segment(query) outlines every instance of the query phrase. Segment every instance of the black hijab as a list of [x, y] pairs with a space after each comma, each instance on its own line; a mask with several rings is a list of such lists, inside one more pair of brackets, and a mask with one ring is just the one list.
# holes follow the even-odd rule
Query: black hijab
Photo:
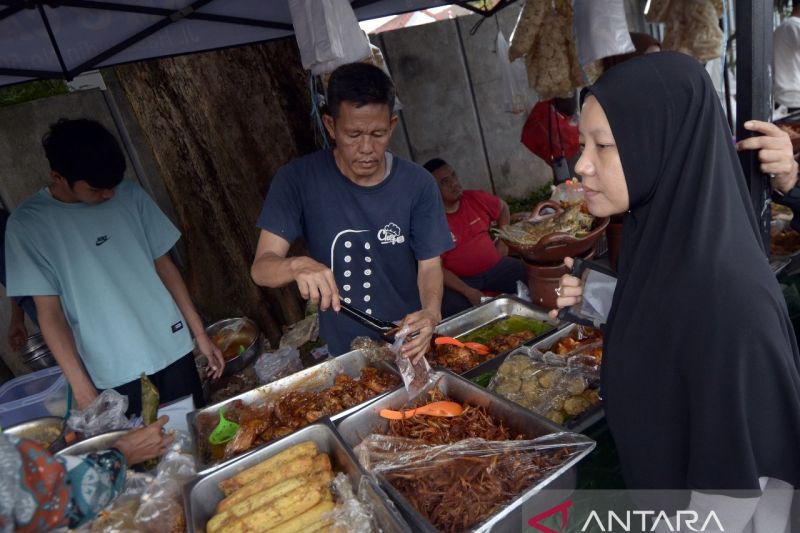
[[625, 221], [614, 303], [608, 322], [602, 386], [607, 418], [619, 452], [628, 489], [758, 490], [760, 476], [774, 477], [800, 487], [800, 381], [798, 351], [782, 294], [761, 245], [747, 187], [716, 92], [703, 67], [689, 56], [668, 51], [634, 58], [607, 71], [591, 89], [608, 118], [621, 158], [630, 197], [630, 212]]

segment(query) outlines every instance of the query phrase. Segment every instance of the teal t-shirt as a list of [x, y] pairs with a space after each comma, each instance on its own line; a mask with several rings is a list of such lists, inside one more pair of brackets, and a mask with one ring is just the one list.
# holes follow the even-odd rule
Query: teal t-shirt
[[59, 202], [45, 188], [27, 200], [12, 213], [6, 229], [5, 250], [7, 261], [7, 292], [9, 296], [58, 295], [82, 360], [94, 384], [101, 389], [115, 387], [136, 379], [143, 372], [153, 375], [192, 350], [192, 340], [183, 316], [155, 270], [154, 260], [168, 252], [181, 236], [177, 229], [138, 184], [125, 180], [115, 188], [115, 194], [110, 200], [96, 205]]

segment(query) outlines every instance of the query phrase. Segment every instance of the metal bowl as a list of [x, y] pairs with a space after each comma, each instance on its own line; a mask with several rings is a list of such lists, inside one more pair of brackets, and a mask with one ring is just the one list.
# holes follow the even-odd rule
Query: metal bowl
[[47, 346], [41, 333], [37, 333], [28, 337], [21, 351], [21, 360], [30, 370], [35, 371], [55, 366], [57, 364], [51, 352]]
[[2, 429], [4, 433], [31, 440], [38, 443], [51, 451], [55, 451], [64, 445], [64, 435], [65, 421], [62, 417], [48, 416], [35, 419], [15, 425], [11, 427]]
[[[211, 339], [224, 353], [226, 365], [223, 375], [230, 375], [239, 372], [249, 364], [261, 353], [262, 345], [260, 330], [254, 321], [246, 317], [238, 317], [221, 320], [207, 327], [206, 332]], [[242, 324], [241, 328], [235, 329], [236, 324]], [[240, 351], [239, 346], [245, 346], [244, 350]]]
[[78, 455], [106, 450], [112, 447], [117, 440], [130, 430], [116, 430], [99, 434], [77, 442], [58, 451], [56, 455]]
[[47, 346], [42, 333], [37, 333], [28, 337], [25, 342], [20, 352], [24, 355], [25, 354], [30, 353], [43, 346]]

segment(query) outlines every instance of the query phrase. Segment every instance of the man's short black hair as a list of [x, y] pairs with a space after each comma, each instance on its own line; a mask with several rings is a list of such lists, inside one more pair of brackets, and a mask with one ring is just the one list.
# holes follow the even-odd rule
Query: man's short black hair
[[395, 88], [393, 82], [385, 72], [375, 65], [364, 63], [351, 63], [340, 66], [333, 71], [328, 82], [326, 103], [327, 107], [327, 113], [336, 119], [342, 102], [350, 102], [359, 107], [370, 104], [387, 105], [391, 116], [394, 110], [395, 94]]
[[97, 121], [86, 119], [60, 119], [52, 125], [42, 139], [42, 144], [51, 169], [57, 172], [66, 179], [71, 188], [76, 181], [85, 180], [92, 188], [109, 189], [115, 187], [122, 181], [126, 167], [125, 157], [115, 136]]
[[442, 167], [448, 164], [447, 162], [440, 158], [433, 158], [426, 162], [423, 166], [426, 170], [432, 174], [437, 170]]

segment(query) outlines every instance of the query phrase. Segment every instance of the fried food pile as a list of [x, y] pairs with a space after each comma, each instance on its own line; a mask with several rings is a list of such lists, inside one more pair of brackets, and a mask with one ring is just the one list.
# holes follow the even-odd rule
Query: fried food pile
[[504, 353], [516, 348], [525, 343], [533, 339], [536, 335], [536, 333], [532, 331], [520, 331], [520, 332], [503, 335], [499, 335], [490, 340], [487, 345], [492, 351], [498, 354]]
[[497, 375], [488, 388], [494, 392], [530, 410], [546, 417], [557, 424], [563, 424], [571, 418], [581, 414], [600, 401], [596, 385], [581, 371], [564, 367], [552, 366], [525, 355], [512, 355], [499, 367]]
[[602, 334], [601, 330], [595, 328], [584, 326], [578, 326], [568, 335], [558, 340], [555, 345], [550, 348], [550, 351], [559, 355], [585, 355], [593, 357], [599, 362], [602, 358]]
[[555, 233], [565, 233], [577, 238], [582, 238], [590, 231], [594, 221], [594, 217], [583, 210], [583, 204], [575, 204], [568, 207], [562, 212], [538, 222], [524, 221], [510, 225], [501, 229], [495, 230], [499, 237], [509, 246], [526, 248], [536, 245], [543, 237]]
[[[373, 435], [365, 441], [371, 462], [384, 476], [437, 530], [449, 533], [468, 530], [478, 525], [544, 477], [551, 469], [563, 463], [570, 455], [568, 448], [554, 447], [533, 448], [523, 435], [514, 434], [503, 422], [494, 418], [482, 407], [464, 404], [462, 414], [451, 418], [427, 416], [417, 416], [404, 420], [390, 420], [387, 436]], [[431, 391], [426, 401], [453, 401], [439, 391]]]
[[326, 531], [332, 524], [329, 514], [335, 507], [333, 495], [329, 487], [333, 477], [330, 459], [326, 454], [320, 453], [315, 443], [307, 441], [287, 449], [252, 467], [218, 484], [225, 497], [217, 506], [215, 515], [209, 520], [206, 529], [209, 533], [270, 532], [290, 533], [310, 531]]
[[496, 356], [495, 352], [483, 355], [465, 346], [459, 346], [452, 344], [440, 344], [434, 346], [433, 350], [426, 355], [431, 364], [442, 366], [451, 370], [455, 373], [461, 374], [471, 369], [481, 363]]
[[[347, 375], [339, 375], [332, 386], [317, 392], [295, 391], [288, 393], [272, 404], [262, 405], [247, 405], [238, 399], [227, 406], [225, 417], [238, 423], [240, 427], [234, 438], [224, 445], [224, 450], [215, 450], [208, 446], [205, 454], [206, 462], [216, 462], [234, 457], [252, 448], [289, 434], [313, 422], [322, 417], [336, 414], [373, 398], [399, 385], [399, 379], [393, 374], [379, 371], [371, 366], [362, 370], [360, 378], [356, 380]], [[206, 447], [208, 441], [207, 437], [218, 422], [218, 414], [198, 417], [200, 440]]]
[[770, 251], [771, 255], [776, 256], [787, 256], [796, 253], [800, 248], [800, 233], [791, 229], [786, 229], [771, 234]]
[[448, 533], [465, 531], [479, 524], [545, 476], [550, 469], [559, 465], [570, 456], [565, 448], [551, 450], [533, 452], [486, 453], [439, 455], [435, 463], [406, 471], [400, 470], [385, 473], [385, 477], [437, 530]]

